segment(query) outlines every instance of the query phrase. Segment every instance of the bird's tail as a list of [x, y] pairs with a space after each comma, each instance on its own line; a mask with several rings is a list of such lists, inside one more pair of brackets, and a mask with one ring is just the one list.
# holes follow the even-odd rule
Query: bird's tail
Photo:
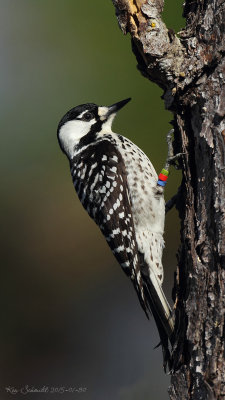
[[162, 345], [164, 364], [164, 369], [166, 369], [167, 363], [170, 370], [170, 361], [171, 359], [168, 340], [169, 340], [171, 345], [173, 345], [173, 340], [174, 322], [172, 312], [161, 286], [154, 274], [155, 273], [151, 273], [150, 277], [143, 276], [143, 286], [145, 298], [145, 301], [152, 314], [154, 318], [159, 332], [160, 340], [160, 344]]

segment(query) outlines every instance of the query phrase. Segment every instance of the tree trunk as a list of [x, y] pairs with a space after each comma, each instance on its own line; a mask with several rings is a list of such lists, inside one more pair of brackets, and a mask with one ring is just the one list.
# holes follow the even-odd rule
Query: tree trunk
[[173, 351], [173, 368], [169, 393], [172, 400], [194, 399], [192, 400], [225, 399], [225, 358], [224, 351], [225, 323], [224, 319], [225, 303], [225, 226], [224, 221], [225, 205], [224, 168], [225, 152], [224, 146], [225, 136], [225, 81], [224, 77], [225, 67], [224, 53], [225, 49], [225, 4], [223, 0], [186, 0], [184, 7], [184, 16], [186, 20], [186, 28], [180, 32], [179, 39], [172, 30], [168, 30], [161, 18], [164, 0], [113, 0], [119, 24], [124, 34], [130, 32], [133, 50], [138, 62], [138, 68], [144, 76], [158, 84], [164, 91], [165, 107], [173, 112], [175, 133], [174, 151], [184, 153], [181, 162], [183, 173], [180, 199], [177, 204], [181, 220], [181, 244], [178, 254], [178, 265], [174, 290], [175, 313], [176, 317], [175, 330], [175, 345]]

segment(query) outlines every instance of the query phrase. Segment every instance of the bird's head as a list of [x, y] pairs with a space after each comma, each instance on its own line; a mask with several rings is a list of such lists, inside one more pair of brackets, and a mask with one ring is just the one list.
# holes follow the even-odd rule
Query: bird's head
[[69, 159], [73, 158], [77, 146], [81, 145], [82, 146], [89, 144], [95, 140], [97, 134], [103, 134], [112, 132], [111, 128], [113, 120], [118, 110], [119, 110], [132, 99], [128, 98], [109, 106], [98, 106], [93, 103], [82, 104], [73, 108], [66, 113], [60, 121], [57, 130], [58, 141], [63, 152], [65, 152]]

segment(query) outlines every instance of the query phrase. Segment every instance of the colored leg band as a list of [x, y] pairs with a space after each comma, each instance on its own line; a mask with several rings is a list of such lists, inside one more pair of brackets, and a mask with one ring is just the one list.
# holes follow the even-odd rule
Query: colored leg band
[[168, 176], [169, 175], [169, 171], [164, 168], [163, 168], [161, 172], [162, 174]]
[[164, 187], [166, 185], [166, 181], [158, 180], [157, 184]]
[[160, 173], [158, 179], [163, 181], [167, 181], [168, 177], [169, 176], [163, 175], [165, 174]]
[[168, 177], [169, 173], [170, 172], [165, 169], [162, 169], [161, 173], [159, 175], [157, 184], [164, 187], [166, 184]]

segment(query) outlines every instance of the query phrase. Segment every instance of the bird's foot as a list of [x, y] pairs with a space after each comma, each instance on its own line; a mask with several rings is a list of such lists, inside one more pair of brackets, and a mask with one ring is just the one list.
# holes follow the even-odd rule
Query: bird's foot
[[174, 156], [172, 140], [174, 129], [171, 129], [167, 134], [166, 141], [167, 139], [168, 151], [167, 157], [164, 169], [169, 170], [169, 168], [172, 164], [175, 168], [175, 169], [179, 169], [179, 165], [176, 162], [181, 156], [185, 154], [186, 153], [178, 153], [175, 155]]
[[181, 186], [180, 186], [177, 192], [171, 199], [166, 202], [165, 207], [165, 211], [166, 213], [172, 209], [175, 205], [176, 204], [181, 192]]

